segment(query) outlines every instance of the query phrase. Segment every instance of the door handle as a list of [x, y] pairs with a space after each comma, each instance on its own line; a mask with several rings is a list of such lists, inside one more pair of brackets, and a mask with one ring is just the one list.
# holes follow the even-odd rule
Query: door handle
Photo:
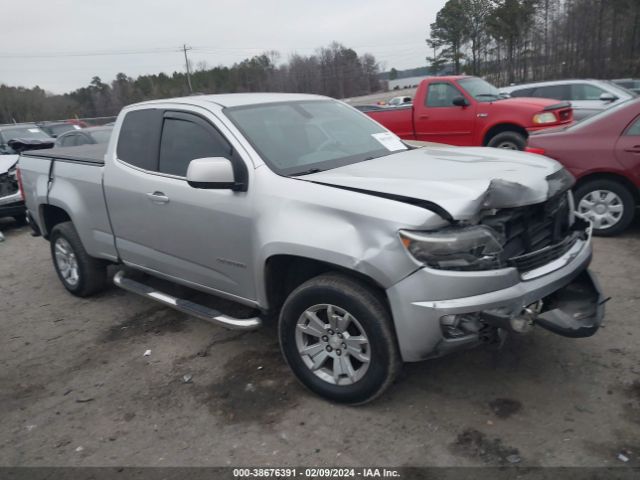
[[164, 204], [169, 202], [169, 197], [164, 194], [163, 192], [155, 191], [156, 192], [148, 193], [146, 194], [149, 199], [153, 202], [159, 204]]
[[630, 148], [626, 149], [625, 148], [625, 152], [633, 153], [637, 153], [640, 154], [640, 145], [636, 145]]
[[422, 120], [424, 120], [429, 119], [429, 115], [419, 115], [419, 119]]

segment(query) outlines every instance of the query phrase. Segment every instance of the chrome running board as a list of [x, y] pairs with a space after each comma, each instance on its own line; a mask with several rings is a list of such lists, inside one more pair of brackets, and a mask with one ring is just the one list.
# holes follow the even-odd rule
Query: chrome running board
[[218, 311], [197, 303], [175, 297], [157, 290], [147, 285], [132, 279], [125, 276], [125, 272], [121, 270], [116, 273], [113, 280], [114, 284], [123, 289], [158, 302], [182, 312], [200, 319], [211, 322], [229, 329], [240, 330], [252, 330], [258, 328], [263, 324], [259, 317], [255, 317], [244, 319], [235, 318], [225, 315]]

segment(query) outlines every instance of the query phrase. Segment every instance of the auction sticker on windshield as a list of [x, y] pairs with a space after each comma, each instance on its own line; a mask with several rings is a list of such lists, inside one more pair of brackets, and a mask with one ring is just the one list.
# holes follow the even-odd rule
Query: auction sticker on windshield
[[384, 132], [380, 133], [372, 134], [372, 137], [376, 139], [380, 143], [387, 149], [391, 151], [407, 150], [407, 146], [403, 144], [399, 137], [390, 132]]

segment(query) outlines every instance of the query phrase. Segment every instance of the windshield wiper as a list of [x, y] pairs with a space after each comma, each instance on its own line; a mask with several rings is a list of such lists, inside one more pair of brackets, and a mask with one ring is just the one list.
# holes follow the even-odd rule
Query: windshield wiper
[[322, 172], [323, 170], [319, 168], [312, 168], [301, 172], [297, 172], [289, 175], [290, 176], [299, 176], [317, 173]]
[[501, 96], [497, 94], [487, 93], [483, 93], [479, 94], [476, 94], [475, 97], [488, 97], [501, 98]]

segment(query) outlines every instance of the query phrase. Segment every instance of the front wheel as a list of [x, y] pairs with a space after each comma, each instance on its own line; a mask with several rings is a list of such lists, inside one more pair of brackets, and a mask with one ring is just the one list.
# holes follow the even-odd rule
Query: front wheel
[[613, 236], [621, 233], [629, 226], [633, 219], [636, 202], [631, 192], [622, 184], [614, 180], [606, 179], [588, 181], [577, 188], [574, 194], [575, 198], [576, 210], [588, 218], [593, 223], [593, 234], [600, 236]]
[[49, 239], [53, 263], [59, 278], [67, 290], [74, 295], [81, 297], [86, 297], [105, 289], [107, 281], [106, 274], [107, 263], [88, 255], [72, 222], [64, 222], [57, 225], [53, 228]]
[[515, 131], [506, 131], [498, 134], [491, 138], [486, 146], [491, 147], [512, 150], [518, 150], [523, 151], [526, 146], [526, 139], [524, 135]]
[[279, 320], [279, 338], [283, 354], [294, 374], [307, 388], [324, 397], [337, 402], [349, 404], [361, 404], [370, 401], [382, 393], [393, 381], [400, 369], [401, 364], [390, 315], [386, 306], [377, 293], [366, 284], [341, 274], [325, 274], [307, 281], [292, 292], [284, 303]]

